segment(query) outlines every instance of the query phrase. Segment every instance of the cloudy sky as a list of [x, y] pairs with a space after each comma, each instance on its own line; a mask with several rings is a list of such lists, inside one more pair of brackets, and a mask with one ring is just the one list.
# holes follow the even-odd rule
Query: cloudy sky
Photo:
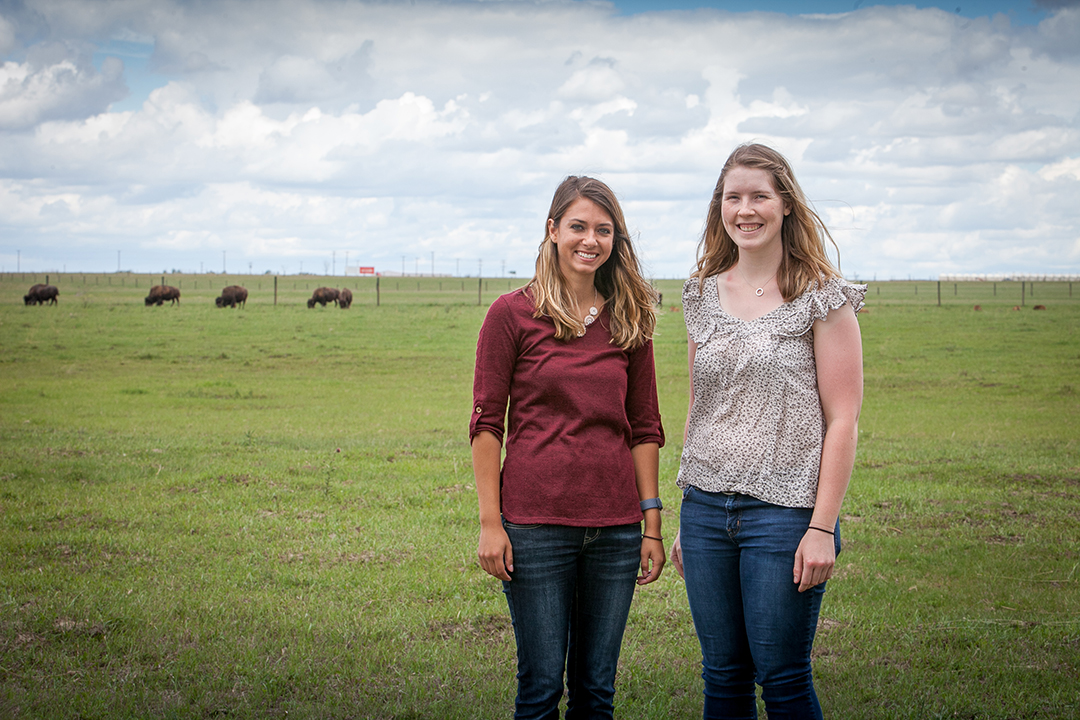
[[1080, 273], [1080, 0], [1030, 0], [901, 4], [860, 0], [731, 2], [720, 0], [417, 0], [402, 2], [355, 0], [0, 0], [0, 265], [4, 271], [208, 271], [340, 274], [360, 264], [387, 273], [530, 276], [553, 188], [569, 173], [602, 177], [618, 193], [650, 276], [685, 277], [693, 263], [710, 193], [725, 157], [740, 142], [763, 141], [783, 151], [839, 244], [844, 273], [861, 279], [924, 278], [955, 272]]

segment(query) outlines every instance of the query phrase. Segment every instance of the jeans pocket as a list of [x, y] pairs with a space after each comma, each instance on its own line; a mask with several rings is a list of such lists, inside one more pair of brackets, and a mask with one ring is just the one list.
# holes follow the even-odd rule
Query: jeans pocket
[[542, 524], [518, 524], [503, 520], [504, 528], [509, 528], [517, 530], [527, 530], [542, 528]]

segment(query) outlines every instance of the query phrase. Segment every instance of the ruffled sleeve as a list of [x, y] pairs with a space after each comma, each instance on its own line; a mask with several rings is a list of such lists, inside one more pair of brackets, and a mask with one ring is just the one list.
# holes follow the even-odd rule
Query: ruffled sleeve
[[868, 286], [852, 284], [842, 278], [830, 278], [823, 283], [810, 289], [791, 303], [792, 312], [784, 314], [778, 321], [778, 332], [782, 335], [794, 337], [800, 336], [810, 331], [815, 321], [826, 319], [830, 311], [837, 309], [849, 303], [856, 314], [865, 306], [864, 300]]
[[682, 296], [684, 314], [684, 318], [690, 338], [697, 344], [702, 344], [712, 335], [715, 328], [715, 321], [708, 309], [708, 294], [711, 284], [708, 277], [703, 282], [698, 278], [690, 278], [684, 285]]
[[831, 278], [824, 285], [814, 289], [809, 293], [811, 301], [811, 320], [825, 319], [830, 311], [838, 308], [846, 304], [850, 304], [856, 314], [865, 306], [864, 299], [867, 292], [867, 285], [856, 285], [848, 282], [842, 278]]

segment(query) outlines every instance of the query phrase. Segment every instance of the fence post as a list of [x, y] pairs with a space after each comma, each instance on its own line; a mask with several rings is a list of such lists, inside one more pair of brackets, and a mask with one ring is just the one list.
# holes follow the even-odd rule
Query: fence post
[[940, 279], [937, 283], [937, 304], [939, 308], [941, 305], [941, 284]]
[[482, 297], [483, 281], [482, 277], [478, 279], [478, 306], [482, 306]]
[[1025, 297], [1026, 281], [1022, 281], [1021, 285], [1022, 289], [1021, 306], [1026, 306]]
[[274, 306], [276, 307], [278, 299], [278, 277], [274, 275]]
[[380, 286], [380, 282], [381, 276], [376, 276], [376, 293], [377, 307], [379, 307], [381, 303]]

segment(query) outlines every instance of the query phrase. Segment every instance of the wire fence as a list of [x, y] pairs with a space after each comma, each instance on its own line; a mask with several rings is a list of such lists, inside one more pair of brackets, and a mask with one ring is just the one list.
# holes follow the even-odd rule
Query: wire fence
[[[280, 306], [305, 305], [317, 288], [349, 289], [353, 295], [353, 305], [487, 305], [500, 295], [526, 285], [528, 278], [506, 277], [496, 278], [437, 276], [367, 276], [180, 274], [7, 272], [0, 275], [0, 303], [20, 303], [32, 284], [52, 284], [60, 290], [59, 302], [142, 303], [150, 288], [156, 285], [168, 285], [181, 290], [181, 303], [213, 303], [223, 287], [237, 285], [248, 289], [248, 306]], [[904, 280], [906, 281], [868, 281], [867, 305], [884, 304], [950, 306], [955, 305], [1029, 307], [1080, 303], [1080, 280]], [[679, 305], [683, 280], [667, 279], [653, 282], [668, 306]]]
[[414, 304], [454, 305], [490, 303], [499, 295], [527, 284], [528, 279], [436, 276], [356, 277], [302, 275], [289, 276], [206, 274], [66, 273], [17, 272], [0, 274], [0, 302], [21, 302], [32, 284], [51, 284], [59, 289], [61, 303], [68, 298], [82, 302], [94, 301], [121, 304], [129, 302], [142, 304], [151, 287], [158, 285], [174, 287], [180, 291], [181, 304], [192, 302], [213, 304], [223, 287], [238, 285], [248, 289], [247, 305], [305, 305], [318, 288], [348, 289], [353, 295], [353, 305]]

